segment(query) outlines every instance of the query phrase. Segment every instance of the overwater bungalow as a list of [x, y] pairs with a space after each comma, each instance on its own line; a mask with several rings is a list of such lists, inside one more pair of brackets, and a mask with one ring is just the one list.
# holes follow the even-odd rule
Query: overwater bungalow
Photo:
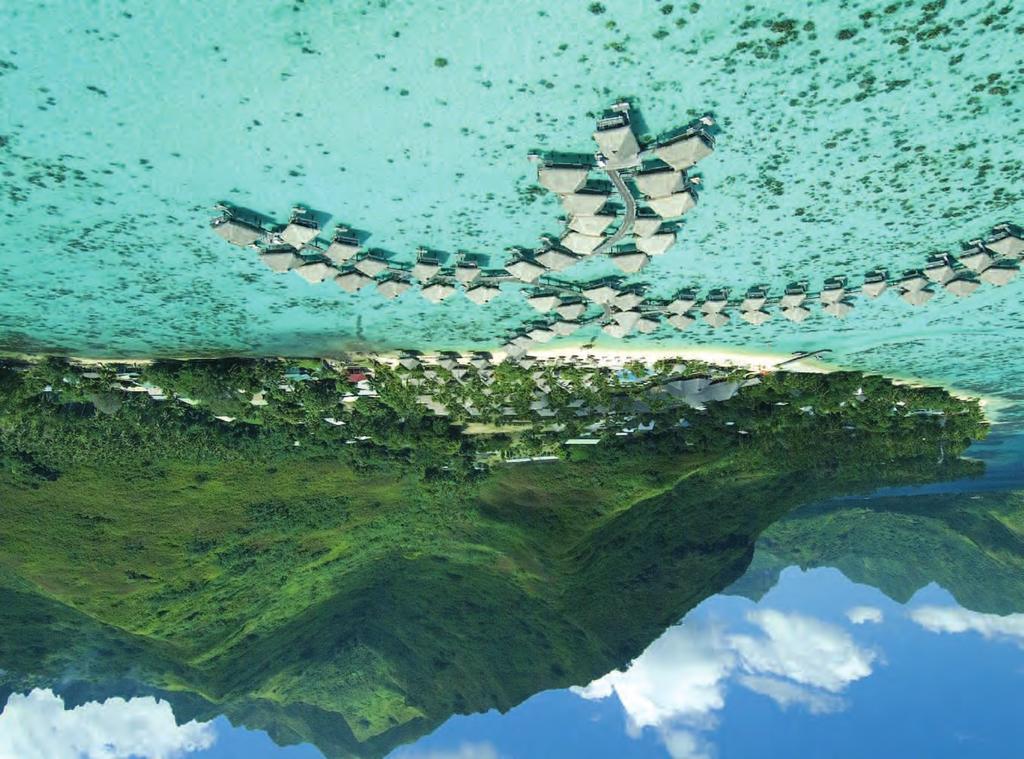
[[993, 264], [995, 260], [994, 254], [981, 246], [980, 241], [976, 241], [959, 255], [959, 261], [970, 270], [976, 273], [979, 273]]
[[678, 330], [685, 330], [697, 320], [694, 317], [686, 313], [674, 313], [667, 318], [667, 322]]
[[280, 240], [296, 249], [300, 250], [315, 239], [320, 230], [319, 225], [316, 221], [304, 215], [306, 210], [296, 207], [288, 224], [277, 234]]
[[794, 284], [787, 287], [783, 295], [780, 300], [780, 307], [785, 308], [801, 307], [807, 297], [807, 290], [806, 285], [800, 284]]
[[810, 310], [801, 305], [793, 305], [782, 309], [781, 312], [785, 318], [795, 323], [801, 323], [807, 319], [811, 314]]
[[648, 199], [648, 204], [655, 213], [664, 218], [681, 217], [697, 205], [697, 196], [691, 187], [684, 190], [665, 197]]
[[718, 311], [705, 312], [704, 321], [711, 327], [716, 329], [725, 325], [729, 322], [729, 318], [728, 314]]
[[615, 322], [609, 322], [609, 323], [602, 325], [602, 331], [611, 336], [620, 339], [626, 336], [631, 330]]
[[615, 214], [604, 213], [602, 214], [573, 216], [569, 219], [568, 228], [584, 235], [600, 237], [616, 218]]
[[556, 337], [556, 333], [550, 328], [542, 326], [538, 326], [528, 331], [527, 335], [530, 339], [540, 343], [546, 343]]
[[260, 260], [273, 271], [279, 273], [283, 273], [295, 268], [304, 264], [305, 260], [294, 252], [290, 247], [285, 249], [270, 249], [260, 255]]
[[649, 256], [642, 252], [636, 251], [627, 251], [622, 253], [612, 254], [610, 257], [613, 263], [626, 274], [631, 274], [636, 273], [643, 269], [650, 261]]
[[884, 292], [888, 285], [885, 272], [879, 271], [872, 271], [867, 274], [861, 288], [862, 293], [867, 297], [872, 298], [877, 298]]
[[902, 290], [909, 291], [917, 291], [922, 290], [928, 286], [929, 281], [921, 272], [908, 272], [903, 278], [899, 280], [898, 284]]
[[229, 215], [213, 219], [210, 225], [217, 235], [229, 243], [241, 247], [249, 247], [266, 236], [266, 232], [258, 225]]
[[1024, 242], [1019, 231], [1007, 225], [1001, 225], [994, 228], [993, 235], [983, 244], [999, 257], [1017, 259], [1024, 257]]
[[462, 261], [455, 267], [454, 274], [457, 281], [464, 285], [466, 285], [476, 280], [481, 275], [481, 269], [476, 263], [469, 261]]
[[584, 256], [589, 255], [604, 242], [604, 238], [600, 236], [595, 236], [583, 234], [575, 231], [569, 231], [561, 238], [560, 243], [561, 246], [579, 255]]
[[912, 289], [903, 289], [900, 294], [900, 297], [912, 306], [920, 306], [925, 304], [934, 296], [934, 292], [924, 287]]
[[679, 294], [671, 301], [666, 306], [666, 310], [671, 313], [679, 314], [683, 314], [691, 310], [696, 304], [696, 298], [692, 293], [684, 292]]
[[452, 295], [455, 291], [454, 286], [439, 282], [434, 282], [423, 287], [420, 294], [427, 300], [432, 303], [439, 303]]
[[377, 284], [377, 288], [378, 293], [387, 299], [392, 299], [396, 298], [403, 293], [410, 287], [410, 283], [404, 280], [396, 278], [389, 278], [381, 281]]
[[326, 280], [334, 279], [337, 275], [337, 270], [332, 266], [325, 262], [317, 261], [303, 264], [291, 270], [311, 284], [318, 284]]
[[375, 277], [388, 270], [389, 266], [387, 260], [377, 256], [370, 255], [362, 258], [354, 264], [354, 268], [369, 277]]
[[838, 302], [845, 298], [847, 293], [844, 280], [840, 277], [833, 277], [826, 281], [825, 286], [818, 296], [821, 303], [826, 305]]
[[560, 320], [551, 325], [551, 329], [560, 336], [567, 336], [577, 331], [582, 325], [578, 322], [570, 320]]
[[465, 296], [473, 302], [482, 305], [497, 297], [501, 292], [499, 287], [495, 285], [483, 284], [465, 289]]
[[676, 170], [667, 167], [662, 169], [640, 172], [634, 176], [634, 181], [638, 190], [649, 198], [665, 198], [683, 190], [685, 186], [683, 174]]
[[635, 327], [642, 318], [642, 314], [637, 311], [621, 311], [612, 316], [613, 321], [630, 331]]
[[664, 254], [676, 241], [676, 233], [669, 231], [662, 231], [647, 237], [636, 237], [635, 244], [637, 249], [651, 256], [656, 256]]
[[656, 318], [650, 315], [644, 314], [637, 322], [635, 328], [639, 333], [648, 334], [654, 332], [660, 327], [660, 321]]
[[951, 265], [947, 256], [943, 255], [941, 256], [933, 257], [926, 265], [923, 272], [926, 278], [935, 283], [943, 283], [950, 279], [955, 275], [955, 271]]
[[663, 143], [655, 148], [654, 155], [678, 171], [685, 171], [713, 152], [714, 148], [714, 140], [704, 129], [694, 129], [686, 132]]
[[346, 236], [342, 234], [336, 234], [335, 238], [328, 246], [325, 252], [326, 256], [337, 264], [343, 263], [356, 256], [360, 252], [361, 247], [357, 239], [353, 237]]
[[1003, 286], [1009, 283], [1017, 274], [1017, 269], [1007, 266], [1003, 266], [996, 264], [986, 269], [980, 273], [980, 279], [984, 282], [996, 286]]
[[590, 170], [589, 167], [574, 165], [564, 165], [551, 164], [538, 166], [538, 183], [545, 188], [554, 193], [561, 195], [575, 194], [585, 183]]
[[826, 313], [838, 319], [845, 319], [854, 309], [853, 305], [849, 302], [844, 300], [838, 300], [827, 303], [822, 310]]
[[534, 259], [548, 269], [555, 271], [561, 271], [566, 269], [578, 262], [581, 258], [567, 251], [554, 248], [549, 248], [536, 255]]
[[506, 271], [521, 281], [531, 283], [536, 281], [546, 270], [542, 265], [525, 259], [519, 259], [505, 266]]
[[741, 310], [740, 315], [743, 320], [753, 325], [758, 326], [762, 325], [771, 319], [770, 313], [757, 309], [751, 310]]
[[575, 320], [581, 317], [586, 312], [586, 303], [578, 302], [564, 302], [555, 308], [555, 312], [564, 319], [569, 320]]
[[980, 286], [979, 282], [962, 276], [958, 276], [943, 283], [946, 290], [957, 297], [966, 297], [972, 294]]
[[425, 256], [421, 253], [417, 261], [413, 266], [410, 272], [411, 276], [421, 282], [425, 282], [436, 276], [440, 269], [439, 261]]
[[642, 295], [634, 291], [625, 291], [617, 294], [608, 304], [621, 311], [626, 311], [634, 309], [642, 303], [644, 299]]
[[719, 290], [710, 293], [707, 299], [701, 304], [700, 309], [705, 314], [721, 312], [728, 304], [727, 296], [723, 291]]
[[598, 213], [604, 206], [610, 197], [609, 193], [597, 191], [584, 190], [567, 194], [561, 196], [562, 206], [566, 214], [571, 216], [580, 215], [593, 215]]
[[643, 238], [650, 237], [658, 233], [662, 226], [663, 220], [660, 216], [648, 215], [638, 215], [635, 220], [632, 229], [632, 233], [638, 238]]
[[610, 303], [618, 294], [618, 289], [608, 284], [598, 284], [585, 288], [582, 292], [583, 296], [587, 298], [593, 302], [601, 305]]
[[374, 279], [356, 270], [349, 270], [338, 275], [334, 281], [340, 287], [347, 292], [352, 293], [357, 291], [364, 287], [373, 283]]
[[561, 301], [558, 295], [553, 293], [538, 293], [527, 298], [527, 303], [533, 308], [539, 312], [544, 313], [550, 312], [558, 306]]
[[628, 104], [618, 104], [612, 108], [617, 112], [612, 116], [600, 119], [597, 124], [597, 130], [592, 134], [600, 150], [599, 164], [604, 168], [614, 169], [634, 166], [639, 163], [640, 147], [633, 132], [628, 115]]
[[740, 311], [757, 311], [763, 309], [767, 302], [767, 296], [765, 291], [760, 288], [751, 288], [747, 293], [744, 299], [740, 304]]

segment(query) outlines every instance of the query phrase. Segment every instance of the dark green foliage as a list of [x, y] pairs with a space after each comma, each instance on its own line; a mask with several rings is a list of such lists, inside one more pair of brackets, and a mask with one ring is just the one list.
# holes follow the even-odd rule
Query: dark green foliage
[[[78, 694], [95, 693], [99, 683], [128, 679], [144, 692], [174, 693], [183, 715], [227, 714], [235, 723], [268, 730], [279, 742], [313, 741], [331, 756], [380, 755], [459, 713], [510, 708], [538, 690], [586, 682], [629, 661], [687, 610], [744, 573], [758, 534], [790, 509], [829, 496], [971, 472], [956, 455], [984, 430], [978, 406], [934, 389], [914, 389], [854, 373], [767, 376], [726, 402], [656, 414], [655, 434], [610, 439], [588, 450], [556, 447], [566, 462], [475, 469], [475, 454], [495, 446], [552, 444], [540, 429], [518, 434], [467, 436], [448, 420], [429, 416], [396, 372], [378, 371], [379, 400], [350, 404], [342, 428], [323, 423], [346, 384], [337, 374], [307, 367], [310, 378], [281, 383], [282, 365], [270, 362], [151, 366], [143, 379], [201, 402], [198, 407], [128, 392], [115, 414], [98, 413], [87, 395], [108, 391], [112, 373], [47, 362], [0, 370], [0, 585], [11, 605], [0, 606], [2, 682], [17, 688], [66, 680], [69, 662], [89, 659], [76, 669]], [[522, 371], [504, 364], [495, 369], [492, 390], [513, 405], [526, 399]], [[621, 390], [623, 403], [647, 398], [661, 379]], [[230, 404], [245, 421], [225, 425], [210, 416]], [[270, 392], [271, 405], [253, 408], [248, 400], [258, 387]], [[595, 381], [594, 394], [611, 399], [612, 388]], [[374, 440], [352, 445], [345, 441], [365, 432]], [[572, 367], [557, 379], [573, 384]]]

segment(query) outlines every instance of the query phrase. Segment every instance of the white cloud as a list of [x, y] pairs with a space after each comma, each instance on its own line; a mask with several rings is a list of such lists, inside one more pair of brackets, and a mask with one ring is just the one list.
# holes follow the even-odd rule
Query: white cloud
[[413, 750], [399, 753], [400, 759], [499, 759], [499, 755], [494, 746], [488, 743], [463, 743], [453, 750], [445, 749], [422, 751]]
[[910, 612], [911, 619], [924, 628], [935, 633], [960, 633], [972, 631], [980, 634], [987, 639], [999, 638], [1013, 640], [1024, 648], [1024, 614], [1019, 613], [1003, 616], [975, 612], [958, 607], [946, 607], [924, 606]]
[[188, 752], [209, 748], [216, 741], [212, 724], [192, 721], [182, 725], [176, 724], [170, 704], [150, 697], [129, 699], [112, 698], [102, 702], [91, 702], [66, 710], [62, 699], [50, 690], [35, 689], [26, 695], [12, 694], [0, 716], [0, 759], [20, 759], [31, 755], [52, 759], [125, 759], [144, 756], [148, 759], [171, 759]]
[[740, 684], [752, 691], [771, 698], [784, 710], [793, 705], [803, 706], [812, 714], [824, 714], [842, 711], [846, 705], [843, 699], [835, 695], [813, 690], [789, 681], [763, 676], [744, 675], [737, 679]]
[[681, 719], [691, 724], [704, 722], [709, 714], [724, 707], [723, 682], [735, 666], [735, 656], [728, 648], [720, 632], [712, 628], [690, 625], [671, 628], [656, 641], [625, 671], [614, 671], [585, 687], [574, 689], [577, 694], [588, 699], [601, 699], [616, 693], [626, 712], [633, 733], [647, 726], [657, 727]]
[[846, 612], [846, 616], [852, 624], [858, 625], [867, 623], [878, 624], [883, 622], [884, 617], [882, 611], [876, 607], [866, 606], [857, 606], [850, 609]]
[[746, 670], [753, 674], [771, 674], [788, 678], [800, 683], [838, 692], [854, 681], [870, 675], [875, 654], [857, 646], [850, 636], [840, 628], [797, 614], [786, 614], [774, 610], [752, 611], [747, 618], [765, 633], [765, 639], [742, 635], [732, 635], [729, 642], [739, 655]]
[[801, 707], [813, 714], [833, 713], [846, 707], [838, 694], [852, 682], [870, 675], [876, 653], [859, 647], [844, 630], [809, 617], [766, 609], [746, 615], [760, 634], [726, 634], [717, 627], [687, 623], [669, 629], [624, 671], [613, 671], [583, 688], [572, 689], [581, 697], [594, 700], [617, 696], [627, 715], [627, 732], [635, 737], [645, 728], [655, 729], [673, 759], [709, 759], [714, 749], [698, 731], [715, 728], [718, 712], [724, 708], [729, 681], [733, 679], [750, 690], [772, 699], [783, 708]]
[[667, 751], [672, 759], [711, 759], [713, 752], [712, 748], [707, 742], [690, 731], [684, 730], [667, 730], [662, 732], [661, 737]]

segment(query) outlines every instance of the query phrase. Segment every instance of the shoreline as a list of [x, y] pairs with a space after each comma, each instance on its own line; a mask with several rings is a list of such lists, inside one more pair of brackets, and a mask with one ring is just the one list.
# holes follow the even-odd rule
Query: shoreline
[[[528, 354], [541, 361], [575, 359], [610, 368], [622, 367], [627, 362], [639, 360], [650, 364], [663, 359], [676, 359], [706, 363], [714, 367], [744, 369], [755, 372], [781, 371], [826, 374], [837, 371], [863, 371], [823, 359], [817, 356], [795, 360], [793, 354], [738, 349], [730, 346], [682, 346], [673, 348], [615, 347], [571, 345], [563, 345], [549, 347], [539, 346]], [[910, 386], [936, 386], [963, 400], [978, 400], [991, 424], [1001, 424], [1000, 418], [1004, 410], [1015, 405], [1011, 399], [971, 391], [938, 381], [928, 381], [922, 378], [876, 373], [898, 384]], [[358, 362], [369, 359], [394, 363], [405, 351], [398, 349], [385, 349], [380, 351], [363, 351], [339, 352], [336, 356], [305, 357], [265, 356], [238, 356], [242, 358], [272, 358], [297, 361], [316, 359], [337, 362]], [[163, 357], [159, 359], [137, 358], [89, 358], [68, 355], [59, 357], [82, 366], [98, 366], [117, 363], [144, 366], [158, 361], [218, 360], [212, 357]], [[469, 353], [477, 352], [490, 354], [498, 364], [508, 359], [506, 352], [499, 350], [469, 350], [450, 352]], [[0, 358], [33, 361], [49, 356], [48, 354], [9, 354]], [[434, 356], [447, 351], [422, 352], [422, 356]]]

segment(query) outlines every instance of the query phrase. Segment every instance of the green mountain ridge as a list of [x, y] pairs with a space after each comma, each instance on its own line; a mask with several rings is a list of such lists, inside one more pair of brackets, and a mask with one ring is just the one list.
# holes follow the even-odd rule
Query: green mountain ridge
[[760, 538], [748, 573], [724, 592], [758, 600], [774, 586], [782, 569], [795, 565], [805, 569], [824, 566], [837, 568], [852, 581], [876, 587], [898, 603], [907, 603], [918, 590], [933, 582], [950, 592], [960, 605], [973, 611], [1003, 615], [1024, 612], [1024, 491], [989, 491], [903, 496], [818, 504], [794, 512], [770, 527]]
[[[975, 406], [929, 390], [887, 386], [874, 379], [880, 412], [840, 400], [858, 386], [856, 375], [831, 379], [779, 376], [750, 392], [696, 414], [689, 426], [663, 424], [648, 436], [610, 439], [550, 464], [467, 466], [489, 438], [464, 438], [437, 419], [382, 418], [392, 442], [352, 446], [324, 437], [293, 447], [306, 422], [275, 428], [231, 428], [188, 409], [127, 401], [115, 416], [94, 413], [77, 401], [63, 404], [28, 394], [0, 411], [0, 517], [6, 526], [0, 537], [0, 618], [11, 633], [0, 639], [0, 684], [9, 691], [52, 686], [73, 701], [100, 699], [107, 693], [153, 693], [170, 700], [180, 721], [226, 715], [233, 723], [267, 731], [277, 743], [313, 742], [329, 757], [379, 756], [432, 730], [454, 714], [510, 709], [538, 691], [584, 684], [628, 663], [696, 604], [737, 580], [748, 568], [758, 536], [792, 509], [839, 494], [869, 493], [877, 487], [970, 475], [980, 466], [955, 456], [984, 431]], [[942, 404], [948, 415], [890, 415], [887, 392], [909, 404]], [[776, 401], [812, 393], [823, 410], [810, 415]]]

